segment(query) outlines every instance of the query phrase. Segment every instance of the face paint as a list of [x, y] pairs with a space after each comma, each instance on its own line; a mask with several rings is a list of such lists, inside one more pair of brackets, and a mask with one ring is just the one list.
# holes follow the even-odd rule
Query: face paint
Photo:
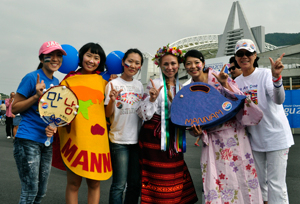
[[129, 68], [130, 66], [131, 65], [124, 62], [124, 66], [125, 68]]
[[51, 58], [52, 57], [44, 57], [44, 63], [50, 62]]
[[167, 68], [163, 66], [161, 67], [162, 71], [165, 71], [166, 69]]
[[199, 64], [195, 67], [197, 67], [197, 71], [203, 70], [202, 69], [202, 63], [201, 65]]

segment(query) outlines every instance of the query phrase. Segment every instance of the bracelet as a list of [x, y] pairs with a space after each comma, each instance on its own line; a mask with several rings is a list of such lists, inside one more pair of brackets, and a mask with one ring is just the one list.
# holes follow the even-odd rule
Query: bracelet
[[277, 86], [274, 84], [273, 84], [275, 88], [280, 88], [283, 84], [282, 82], [281, 85]]
[[275, 80], [272, 79], [273, 82], [276, 82], [280, 80], [281, 78], [282, 80], [282, 75], [281, 75]]

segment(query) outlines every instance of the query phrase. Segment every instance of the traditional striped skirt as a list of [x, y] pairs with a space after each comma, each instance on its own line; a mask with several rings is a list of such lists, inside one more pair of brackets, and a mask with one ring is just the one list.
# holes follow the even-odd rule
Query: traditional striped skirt
[[[153, 203], [176, 204], [194, 203], [198, 200], [190, 174], [183, 158], [183, 153], [174, 153], [173, 147], [168, 151], [162, 151], [160, 143], [161, 142], [160, 135], [160, 116], [155, 114], [150, 121], [146, 121], [143, 125], [139, 136], [140, 154], [141, 173], [142, 179], [141, 203]], [[173, 129], [171, 124], [170, 134], [174, 136], [174, 131], [171, 131]], [[171, 138], [169, 142], [173, 144], [174, 138]]]

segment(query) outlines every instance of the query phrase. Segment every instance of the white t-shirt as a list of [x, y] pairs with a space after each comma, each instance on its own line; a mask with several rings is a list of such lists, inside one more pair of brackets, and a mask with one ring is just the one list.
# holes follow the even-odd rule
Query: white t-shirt
[[111, 125], [109, 133], [109, 137], [111, 142], [121, 144], [137, 144], [138, 140], [138, 134], [141, 127], [141, 120], [136, 113], [136, 109], [138, 108], [144, 92], [142, 83], [139, 81], [134, 79], [133, 81], [126, 81], [119, 77], [107, 83], [105, 94], [105, 105], [108, 105], [110, 99], [109, 94], [111, 90], [111, 82], [113, 85], [114, 89], [118, 90], [123, 89], [123, 90], [117, 98], [114, 103], [114, 111], [110, 118]]
[[235, 80], [238, 86], [246, 95], [250, 95], [252, 100], [256, 103], [263, 112], [263, 117], [259, 124], [255, 126], [246, 127], [251, 135], [250, 138], [251, 145], [253, 150], [261, 152], [274, 151], [284, 149], [289, 147], [294, 144], [293, 136], [286, 116], [282, 104], [284, 100], [278, 104], [273, 101], [277, 101], [281, 98], [284, 98], [284, 91], [278, 89], [283, 89], [283, 85], [279, 88], [275, 88], [273, 84], [271, 70], [264, 68], [255, 68], [254, 72], [250, 75], [245, 77], [242, 75], [238, 76]]

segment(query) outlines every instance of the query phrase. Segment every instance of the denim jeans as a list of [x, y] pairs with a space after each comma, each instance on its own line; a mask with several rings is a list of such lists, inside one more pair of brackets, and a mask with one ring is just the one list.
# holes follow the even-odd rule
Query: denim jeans
[[132, 204], [138, 203], [139, 198], [140, 194], [140, 181], [139, 158], [139, 148], [138, 144], [128, 145], [113, 143], [110, 142], [111, 159], [113, 171], [113, 179], [112, 184], [110, 189], [109, 202], [111, 204], [122, 204], [123, 197], [123, 193], [125, 188], [126, 182], [127, 184], [124, 204], [125, 203]]
[[45, 196], [47, 188], [48, 180], [50, 173], [52, 157], [52, 145], [46, 147], [44, 144], [29, 140], [26, 139], [16, 138], [14, 142], [14, 156], [18, 170], [19, 175], [21, 182], [21, 194], [19, 204], [36, 204], [41, 203], [42, 198]]

